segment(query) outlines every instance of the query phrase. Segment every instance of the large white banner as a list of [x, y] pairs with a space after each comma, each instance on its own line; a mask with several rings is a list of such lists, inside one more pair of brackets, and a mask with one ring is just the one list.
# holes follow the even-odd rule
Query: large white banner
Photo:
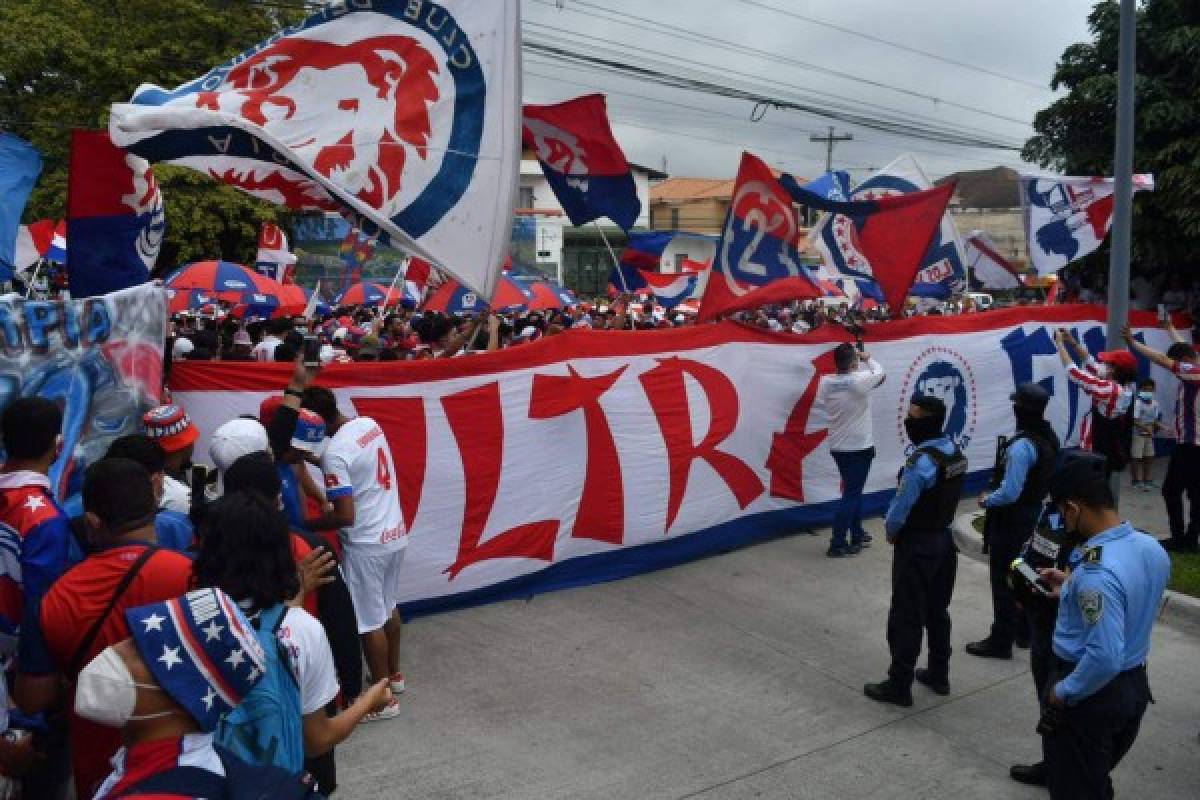
[[[820, 374], [832, 369], [832, 348], [848, 337], [838, 328], [797, 336], [724, 323], [674, 331], [628, 333], [574, 332], [493, 354], [438, 361], [333, 366], [322, 371], [320, 382], [336, 390], [343, 413], [368, 415], [380, 422], [392, 451], [410, 544], [404, 567], [404, 601], [417, 610], [617, 577], [828, 521], [841, 484], [825, 442], [824, 412], [812, 404]], [[1080, 305], [904, 320], [869, 327], [867, 347], [887, 372], [887, 381], [872, 395], [876, 458], [867, 486], [869, 509], [883, 508], [910, 445], [901, 423], [914, 393], [937, 394], [949, 408], [946, 430], [960, 442], [977, 477], [992, 469], [997, 436], [1013, 432], [1010, 392], [1022, 381], [1040, 381], [1053, 393], [1047, 416], [1067, 441], [1075, 440], [1090, 403], [1067, 379], [1051, 340], [1054, 326], [1068, 327], [1091, 350], [1103, 349], [1101, 309]], [[211, 430], [238, 414], [255, 414], [262, 399], [286, 386], [290, 366], [185, 362], [172, 372], [173, 392], [202, 430], [201, 459]], [[1139, 336], [1158, 349], [1169, 344], [1150, 314], [1135, 315]], [[1173, 418], [1175, 380], [1155, 367], [1164, 416]]]
[[114, 143], [154, 162], [166, 161], [195, 169], [261, 198], [297, 210], [340, 210], [367, 234], [384, 233], [401, 249], [434, 263], [489, 299], [508, 245], [520, 156], [519, 9], [517, 0], [346, 0], [330, 3], [303, 22], [283, 30], [192, 81], [169, 91], [150, 83], [138, 87], [129, 103], [113, 105], [109, 129]]

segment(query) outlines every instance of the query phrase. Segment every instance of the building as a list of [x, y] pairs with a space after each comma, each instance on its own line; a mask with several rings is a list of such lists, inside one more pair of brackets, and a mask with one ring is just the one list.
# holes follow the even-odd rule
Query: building
[[722, 230], [732, 197], [734, 181], [730, 179], [676, 177], [666, 179], [652, 187], [650, 195], [650, 228], [657, 230], [672, 230], [697, 236], [678, 236], [663, 254], [662, 271], [680, 271], [685, 260], [711, 263], [715, 255], [717, 240]]
[[1020, 201], [1018, 172], [1005, 167], [997, 167], [992, 169], [960, 172], [945, 176], [934, 183], [941, 185], [951, 180], [958, 180], [955, 194], [950, 203], [950, 212], [962, 237], [966, 237], [972, 230], [982, 230], [989, 234], [1004, 256], [1022, 269], [1028, 264], [1028, 254]]
[[[607, 290], [609, 273], [626, 242], [626, 233], [605, 218], [581, 227], [571, 226], [532, 151], [526, 150], [521, 161], [519, 193], [513, 230], [513, 264], [522, 268], [535, 270], [558, 281], [582, 296], [604, 295]], [[630, 164], [642, 210], [634, 229], [651, 228], [650, 209], [652, 185], [668, 177], [663, 172], [634, 164]]]

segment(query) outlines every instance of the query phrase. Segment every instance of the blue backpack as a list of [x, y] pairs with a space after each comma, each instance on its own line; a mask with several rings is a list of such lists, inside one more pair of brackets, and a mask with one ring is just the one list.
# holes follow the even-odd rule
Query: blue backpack
[[287, 655], [277, 633], [287, 610], [281, 603], [263, 611], [252, 623], [258, 640], [265, 654], [266, 667], [265, 674], [239, 705], [220, 720], [216, 731], [215, 742], [242, 760], [254, 765], [279, 767], [294, 775], [303, 773], [304, 749], [300, 692]]

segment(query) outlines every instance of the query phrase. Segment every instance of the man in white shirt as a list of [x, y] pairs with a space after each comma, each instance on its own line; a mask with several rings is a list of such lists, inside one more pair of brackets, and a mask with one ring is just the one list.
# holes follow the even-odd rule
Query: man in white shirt
[[872, 540], [862, 527], [862, 494], [875, 453], [870, 406], [870, 392], [882, 384], [886, 377], [883, 368], [865, 352], [859, 352], [852, 344], [842, 343], [834, 351], [836, 374], [823, 376], [818, 387], [816, 403], [824, 412], [828, 421], [828, 444], [843, 483], [842, 495], [834, 517], [832, 538], [827, 557], [841, 557], [856, 554]]
[[[302, 406], [322, 416], [330, 438], [321, 460], [327, 498], [333, 508], [308, 525], [315, 529], [339, 529], [344, 551], [342, 571], [352, 599], [364, 653], [373, 681], [388, 677], [393, 693], [404, 692], [404, 677], [399, 668], [401, 620], [397, 610], [400, 592], [399, 574], [408, 542], [400, 505], [394, 465], [388, 443], [379, 425], [369, 417], [346, 418], [339, 412], [333, 393], [324, 387], [310, 387], [303, 392]], [[399, 712], [395, 700], [388, 707], [371, 718], [388, 718]]]
[[289, 320], [274, 320], [270, 324], [262, 339], [252, 350], [253, 357], [258, 361], [275, 361], [275, 348], [284, 341], [278, 335], [285, 332], [290, 326]]

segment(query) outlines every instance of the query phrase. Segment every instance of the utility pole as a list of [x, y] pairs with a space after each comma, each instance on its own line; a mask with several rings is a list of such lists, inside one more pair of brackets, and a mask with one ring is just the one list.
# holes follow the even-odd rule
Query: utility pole
[[[1108, 293], [1107, 346], [1111, 348], [1121, 347], [1120, 332], [1127, 321], [1129, 301], [1131, 231], [1133, 187], [1132, 183], [1134, 138], [1136, 14], [1136, 0], [1121, 0], [1118, 57], [1117, 115], [1114, 160], [1114, 209], [1109, 271]], [[1114, 473], [1112, 482], [1114, 494], [1119, 494], [1119, 473]]]
[[825, 142], [827, 152], [826, 167], [826, 172], [831, 172], [833, 169], [833, 149], [836, 142], [853, 140], [853, 134], [849, 133], [835, 134], [835, 127], [829, 126], [827, 135], [810, 134], [810, 142]]

